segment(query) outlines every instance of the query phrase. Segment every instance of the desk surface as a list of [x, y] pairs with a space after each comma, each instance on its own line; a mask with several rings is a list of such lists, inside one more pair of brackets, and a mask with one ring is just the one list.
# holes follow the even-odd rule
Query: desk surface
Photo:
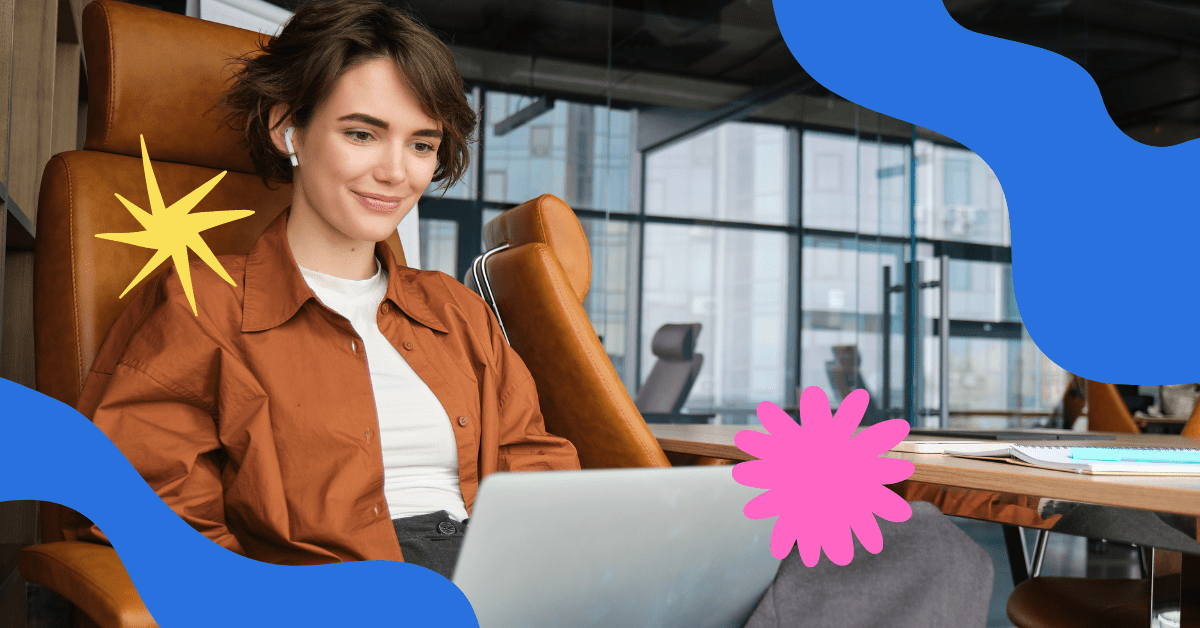
[[[964, 489], [1040, 496], [1046, 498], [1194, 516], [1200, 516], [1200, 476], [1096, 476], [1027, 467], [1001, 462], [959, 458], [937, 454], [918, 454], [887, 452], [886, 456], [910, 460], [916, 465], [911, 481]], [[766, 431], [758, 426], [716, 425], [650, 425], [651, 429], [665, 451], [716, 457], [741, 461], [754, 459], [736, 447], [734, 439], [738, 432], [747, 429]], [[1116, 446], [1200, 447], [1200, 440], [1176, 435], [1117, 434]], [[1023, 441], [1022, 444], [1065, 445], [1071, 441]], [[907, 440], [937, 440], [933, 436], [910, 435]], [[1096, 445], [1095, 440], [1081, 444]]]

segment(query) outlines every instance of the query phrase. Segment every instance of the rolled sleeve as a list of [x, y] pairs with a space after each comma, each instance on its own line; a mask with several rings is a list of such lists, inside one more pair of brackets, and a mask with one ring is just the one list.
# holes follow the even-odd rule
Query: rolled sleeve
[[543, 418], [538, 403], [535, 383], [530, 375], [524, 380], [509, 388], [500, 402], [501, 424], [498, 464], [500, 471], [569, 470], [578, 470], [580, 465], [576, 448], [567, 440], [546, 432]]

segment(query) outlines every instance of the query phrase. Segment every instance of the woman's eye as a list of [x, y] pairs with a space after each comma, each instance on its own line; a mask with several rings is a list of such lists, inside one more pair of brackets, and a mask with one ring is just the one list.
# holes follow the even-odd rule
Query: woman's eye
[[359, 142], [364, 142], [368, 141], [372, 138], [371, 134], [365, 131], [350, 131], [345, 134], [352, 139]]
[[431, 144], [423, 143], [418, 143], [414, 146], [419, 153], [429, 153], [436, 152], [436, 150]]

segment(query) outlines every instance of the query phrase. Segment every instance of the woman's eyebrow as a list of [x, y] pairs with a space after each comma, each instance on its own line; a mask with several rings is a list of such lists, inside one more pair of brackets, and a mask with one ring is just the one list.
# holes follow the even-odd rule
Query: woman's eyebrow
[[375, 126], [385, 130], [389, 130], [389, 124], [385, 121], [370, 115], [361, 113], [351, 113], [338, 118], [337, 121], [356, 121]]
[[[356, 121], [375, 126], [385, 130], [389, 130], [389, 125], [386, 121], [370, 115], [362, 113], [351, 113], [338, 118], [337, 121]], [[435, 129], [424, 129], [415, 132], [413, 135], [421, 137], [428, 137], [438, 139], [442, 139], [443, 135], [442, 131]]]

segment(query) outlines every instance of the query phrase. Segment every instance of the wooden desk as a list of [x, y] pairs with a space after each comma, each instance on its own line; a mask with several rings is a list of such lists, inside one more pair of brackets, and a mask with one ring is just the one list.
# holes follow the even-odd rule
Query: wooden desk
[[[1046, 498], [1200, 517], [1200, 476], [1095, 476], [1026, 467], [1007, 463], [950, 457], [939, 454], [919, 454], [888, 452], [886, 456], [914, 462], [915, 470], [908, 482], [919, 482], [975, 491], [987, 491], [1036, 496]], [[740, 461], [754, 459], [736, 447], [734, 439], [738, 432], [747, 429], [766, 431], [759, 427], [728, 425], [651, 425], [651, 430], [665, 451], [701, 455]], [[1111, 446], [1200, 447], [1200, 439], [1171, 435], [1117, 434]], [[1022, 444], [1041, 445], [1069, 444], [1069, 441], [1022, 441]], [[933, 436], [911, 435], [907, 440], [939, 440]], [[1085, 441], [1080, 443], [1095, 446], [1098, 441]]]
[[[1095, 476], [1021, 466], [1004, 462], [959, 458], [941, 455], [889, 452], [883, 455], [913, 461], [915, 469], [910, 479], [889, 487], [910, 501], [930, 501], [946, 514], [1064, 533], [1091, 536], [1186, 553], [1177, 583], [1163, 583], [1170, 587], [1182, 586], [1183, 581], [1192, 582], [1200, 571], [1200, 476]], [[735, 446], [736, 433], [746, 429], [766, 431], [759, 426], [713, 425], [651, 425], [651, 429], [665, 451], [700, 455], [742, 461], [754, 459]], [[1175, 435], [1117, 434], [1114, 446], [1200, 447], [1200, 440]], [[1016, 528], [1006, 527], [1015, 582], [1026, 569], [1023, 549], [1013, 550]], [[1183, 614], [1183, 626], [1200, 626], [1200, 612], [1188, 602]], [[1022, 441], [1022, 444], [1069, 445], [1072, 441]], [[907, 440], [936, 440], [934, 436], [912, 435]], [[1096, 440], [1079, 443], [1097, 445]]]

